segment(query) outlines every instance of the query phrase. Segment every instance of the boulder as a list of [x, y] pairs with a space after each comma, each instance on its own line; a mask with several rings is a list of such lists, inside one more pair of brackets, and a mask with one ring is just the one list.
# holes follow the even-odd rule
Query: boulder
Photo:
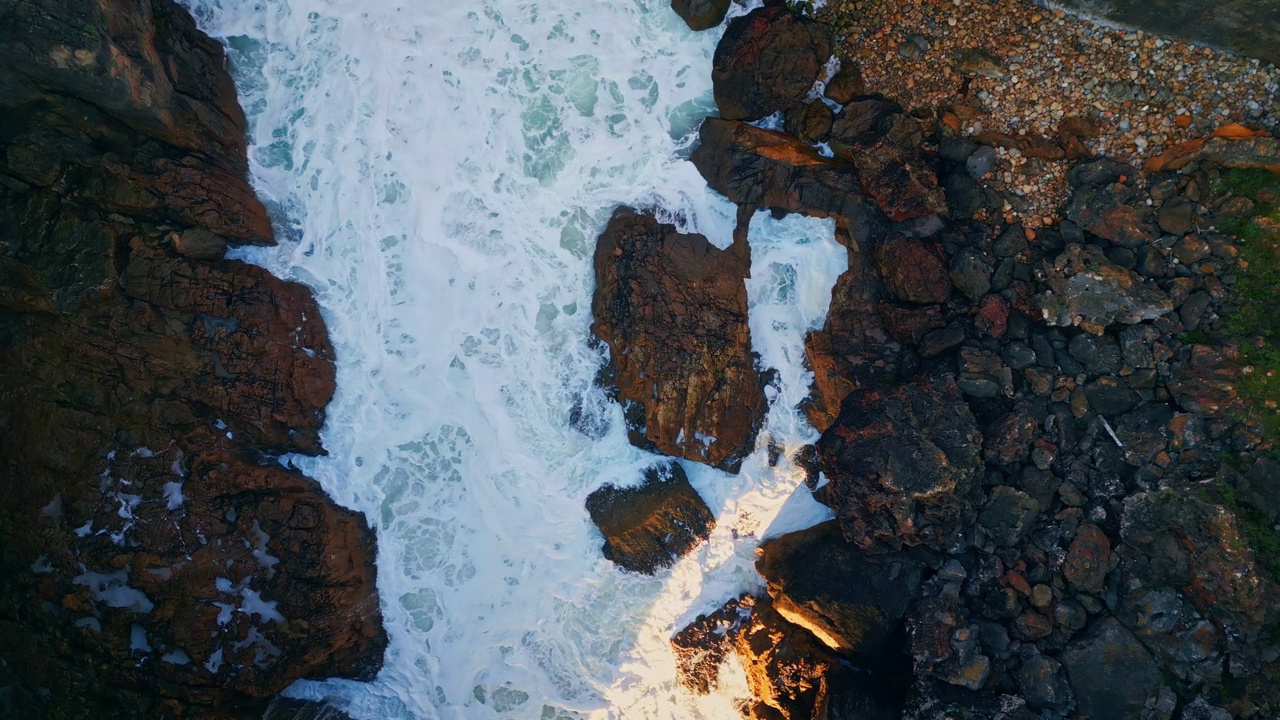
[[820, 468], [829, 480], [814, 496], [835, 511], [845, 538], [864, 549], [923, 545], [938, 548], [948, 547], [975, 520], [972, 494], [983, 467], [980, 455], [981, 437], [973, 416], [951, 377], [925, 378], [897, 386], [861, 386], [844, 399], [839, 416], [817, 442]]
[[678, 463], [668, 463], [645, 469], [642, 485], [622, 488], [607, 484], [587, 497], [586, 507], [593, 522], [604, 536], [603, 555], [624, 569], [651, 575], [685, 555], [710, 534], [715, 525], [711, 511], [690, 484], [685, 473]]
[[720, 667], [734, 647], [736, 640], [745, 620], [750, 617], [756, 604], [756, 598], [750, 594], [726, 602], [722, 607], [710, 613], [698, 615], [695, 620], [672, 637], [670, 644], [676, 657], [677, 675], [682, 685], [690, 691], [700, 695], [707, 695], [717, 686]]
[[997, 486], [992, 492], [990, 499], [979, 516], [978, 522], [987, 532], [988, 536], [1000, 546], [1009, 547], [1016, 546], [1034, 525], [1040, 509], [1038, 503], [1029, 495], [1019, 490], [1006, 486]]
[[1213, 345], [1195, 344], [1182, 348], [1174, 362], [1168, 383], [1169, 392], [1184, 410], [1213, 418], [1227, 417], [1241, 409], [1241, 400], [1238, 390], [1243, 365], [1236, 350]]
[[596, 287], [593, 297], [593, 333], [608, 345], [611, 362], [601, 378], [623, 404], [632, 444], [675, 457], [681, 457], [735, 472], [752, 449], [767, 407], [750, 342], [744, 279], [749, 273], [750, 260], [745, 231], [737, 235], [731, 248], [721, 251], [700, 235], [682, 234], [648, 214], [619, 207], [598, 240], [595, 256]]
[[845, 541], [837, 521], [827, 521], [807, 530], [787, 534], [764, 542], [757, 549], [756, 570], [765, 578], [774, 607], [786, 620], [807, 630], [833, 650], [866, 655], [876, 653], [899, 624], [921, 581], [923, 567], [921, 561], [900, 552], [870, 555]]
[[767, 597], [757, 601], [750, 616], [745, 619], [734, 640], [735, 649], [745, 671], [748, 686], [759, 703], [766, 706], [755, 711], [754, 717], [787, 720], [804, 720], [827, 717], [832, 687], [831, 676], [840, 666], [840, 661], [823, 645], [803, 629], [790, 623], [777, 612]]
[[1069, 645], [1061, 655], [1080, 714], [1093, 718], [1113, 718], [1117, 720], [1140, 717], [1148, 702], [1158, 696], [1161, 686], [1161, 676], [1157, 664], [1140, 642], [1113, 617], [1105, 617], [1095, 623], [1085, 636]]
[[730, 22], [714, 53], [712, 75], [714, 97], [722, 119], [756, 121], [794, 106], [804, 98], [821, 75], [832, 49], [831, 33], [822, 25], [806, 18], [779, 3], [759, 8]]
[[1059, 326], [1077, 325], [1090, 333], [1101, 335], [1107, 326], [1113, 323], [1133, 325], [1165, 315], [1173, 310], [1173, 303], [1165, 292], [1153, 282], [1108, 260], [1098, 246], [1072, 244], [1051, 263], [1045, 263], [1039, 272], [1045, 290], [1035, 296], [1033, 303], [1040, 311], [1047, 324]]
[[723, 21], [730, 5], [730, 0], [672, 0], [671, 5], [672, 9], [684, 20], [691, 30], [702, 31], [715, 27]]

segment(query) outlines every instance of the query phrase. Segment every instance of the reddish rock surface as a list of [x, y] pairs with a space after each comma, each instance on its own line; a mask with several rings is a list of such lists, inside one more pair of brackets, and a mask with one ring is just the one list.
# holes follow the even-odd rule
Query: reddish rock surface
[[0, 558], [0, 679], [15, 717], [260, 717], [270, 698], [299, 678], [337, 676], [366, 679], [377, 674], [386, 642], [374, 580], [373, 534], [361, 516], [333, 504], [315, 482], [274, 461], [283, 452], [320, 453], [319, 432], [334, 385], [333, 355], [318, 308], [307, 289], [240, 262], [220, 260], [225, 243], [273, 243], [268, 217], [245, 180], [244, 123], [219, 45], [199, 33], [188, 14], [171, 2], [59, 2], [15, 5], [0, 25], [0, 81], [6, 125], [0, 137], [0, 215], [6, 228], [0, 266], [7, 285], [0, 306]]
[[754, 449], [756, 436], [767, 408], [750, 343], [745, 282], [751, 263], [743, 225], [729, 250], [719, 250], [701, 235], [685, 235], [647, 215], [628, 208], [618, 208], [598, 241], [595, 256], [596, 287], [593, 298], [593, 332], [609, 346], [610, 360], [604, 379], [623, 404], [632, 444], [676, 457], [682, 457], [736, 472], [743, 458]]
[[722, 118], [729, 120], [757, 120], [799, 104], [819, 77], [831, 53], [832, 43], [830, 33], [825, 27], [794, 12], [778, 2], [731, 21], [714, 54], [712, 74], [714, 97]]
[[952, 287], [945, 257], [937, 244], [897, 235], [893, 235], [877, 245], [873, 253], [888, 295], [900, 301], [922, 304], [944, 304], [950, 297]]

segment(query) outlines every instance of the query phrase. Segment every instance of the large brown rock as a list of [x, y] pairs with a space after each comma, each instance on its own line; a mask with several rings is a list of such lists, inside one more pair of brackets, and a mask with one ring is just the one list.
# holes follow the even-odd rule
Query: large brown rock
[[611, 360], [604, 377], [623, 404], [632, 444], [676, 457], [684, 457], [735, 473], [753, 446], [767, 407], [749, 340], [745, 281], [751, 262], [743, 225], [729, 250], [719, 250], [702, 236], [683, 234], [647, 215], [628, 208], [618, 208], [598, 241], [595, 254], [596, 288], [593, 297], [593, 332], [608, 345]]
[[245, 179], [244, 123], [219, 45], [197, 32], [191, 16], [171, 2], [59, 0], [10, 5], [0, 26], [0, 113], [0, 223], [6, 228], [0, 270], [7, 287], [0, 297], [0, 602], [0, 680], [14, 717], [260, 717], [271, 697], [299, 678], [375, 676], [386, 644], [374, 580], [373, 533], [360, 515], [334, 505], [315, 482], [275, 462], [281, 453], [318, 453], [325, 406], [334, 390], [333, 354], [318, 307], [306, 289], [239, 262], [220, 260], [222, 243], [273, 243], [269, 220]]
[[924, 545], [940, 549], [950, 546], [975, 519], [973, 492], [983, 468], [980, 452], [982, 438], [972, 414], [951, 376], [940, 378], [926, 378], [895, 386], [863, 386], [852, 392], [842, 403], [840, 415], [817, 442], [820, 469], [830, 481], [814, 495], [835, 511], [846, 539], [865, 549]]
[[731, 21], [714, 53], [712, 76], [714, 97], [721, 116], [728, 120], [757, 120], [787, 109], [801, 101], [820, 77], [824, 66], [831, 54], [832, 44], [830, 33], [825, 27], [794, 12], [780, 2], [759, 9]]

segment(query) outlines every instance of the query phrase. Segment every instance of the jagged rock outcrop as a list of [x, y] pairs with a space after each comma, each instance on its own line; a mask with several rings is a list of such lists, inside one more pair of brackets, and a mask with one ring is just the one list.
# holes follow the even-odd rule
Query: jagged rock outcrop
[[750, 270], [750, 256], [743, 225], [730, 248], [721, 251], [701, 235], [685, 234], [645, 213], [619, 207], [598, 240], [595, 255], [596, 288], [593, 297], [593, 333], [608, 345], [610, 362], [601, 379], [622, 401], [632, 444], [675, 457], [681, 457], [735, 472], [753, 448], [767, 406], [751, 349], [744, 281]]
[[219, 45], [201, 34], [188, 14], [170, 1], [9, 3], [0, 22], [0, 218], [7, 231], [0, 244], [0, 496], [0, 636], [0, 685], [8, 686], [10, 709], [21, 717], [258, 717], [271, 697], [300, 677], [374, 677], [386, 643], [374, 581], [372, 533], [362, 516], [334, 505], [315, 482], [275, 462], [281, 453], [320, 453], [319, 432], [334, 385], [333, 354], [317, 306], [306, 288], [221, 256], [226, 244], [272, 243], [271, 223], [246, 180], [244, 123]]

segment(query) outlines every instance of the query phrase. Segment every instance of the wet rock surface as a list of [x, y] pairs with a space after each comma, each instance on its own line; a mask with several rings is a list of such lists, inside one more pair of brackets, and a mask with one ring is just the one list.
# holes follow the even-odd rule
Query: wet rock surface
[[727, 120], [758, 120], [798, 104], [818, 79], [831, 53], [832, 42], [829, 31], [825, 27], [794, 12], [780, 2], [755, 10], [730, 22], [715, 52], [712, 71], [713, 91], [720, 116]]
[[593, 333], [609, 346], [610, 363], [602, 379], [622, 403], [632, 444], [675, 457], [681, 457], [736, 472], [743, 458], [753, 450], [766, 405], [750, 342], [744, 280], [749, 273], [750, 259], [744, 228], [731, 247], [721, 251], [700, 235], [687, 235], [645, 213], [619, 207], [598, 241], [595, 255], [596, 287], [593, 297]]
[[672, 463], [653, 467], [645, 470], [642, 485], [632, 488], [623, 488], [607, 485], [591, 493], [585, 504], [590, 516], [605, 538], [603, 556], [625, 569], [650, 575], [669, 565], [688, 552], [714, 529], [715, 522], [710, 510], [692, 487], [679, 464]]
[[386, 642], [374, 580], [373, 534], [362, 516], [334, 505], [315, 482], [275, 461], [283, 453], [320, 454], [319, 432], [334, 385], [333, 353], [316, 303], [307, 289], [223, 256], [227, 245], [274, 243], [267, 215], [246, 181], [244, 123], [219, 45], [201, 34], [188, 14], [171, 2], [98, 4], [68, 0], [53, 4], [13, 6], [0, 30], [0, 83], [6, 121], [0, 135], [0, 214], [8, 231], [0, 245], [5, 300], [0, 305], [0, 543], [5, 547], [0, 563], [0, 681], [14, 717], [261, 717], [271, 697], [299, 678], [345, 677], [370, 680], [379, 670]]

